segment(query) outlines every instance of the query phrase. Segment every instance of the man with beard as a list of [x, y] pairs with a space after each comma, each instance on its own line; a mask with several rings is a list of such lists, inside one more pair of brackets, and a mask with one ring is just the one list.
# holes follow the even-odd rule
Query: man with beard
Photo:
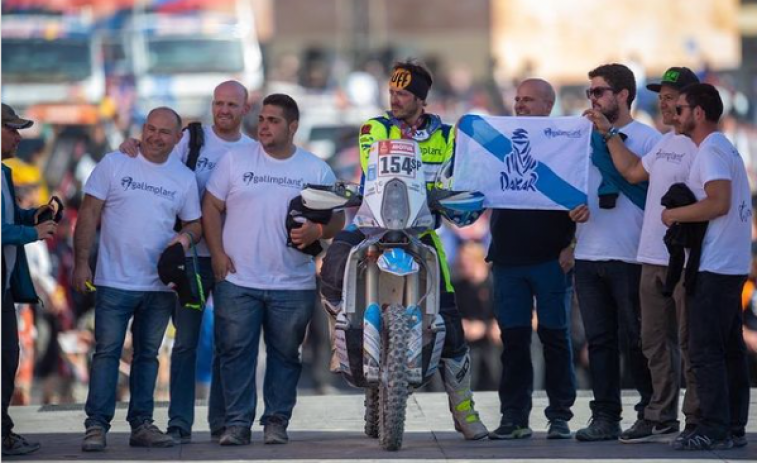
[[674, 448], [681, 450], [716, 450], [747, 446], [745, 427], [747, 423], [750, 391], [742, 328], [741, 290], [749, 272], [751, 260], [750, 253], [752, 214], [749, 183], [741, 155], [722, 133], [716, 130], [723, 111], [723, 103], [717, 90], [710, 84], [693, 84], [683, 89], [676, 103], [677, 125], [699, 148], [686, 183], [699, 201], [691, 205], [663, 210], [662, 218], [665, 225], [709, 222], [704, 237], [694, 291], [687, 296], [690, 359], [696, 378], [701, 411], [697, 428], [673, 443]]
[[289, 236], [297, 249], [288, 246], [286, 220], [290, 201], [297, 197], [307, 184], [329, 185], [334, 183], [335, 177], [330, 167], [314, 155], [294, 145], [293, 139], [299, 125], [299, 110], [295, 101], [287, 95], [274, 94], [266, 97], [258, 119], [258, 145], [230, 150], [219, 162], [208, 183], [203, 202], [203, 220], [215, 278], [216, 350], [225, 405], [224, 431], [219, 440], [220, 445], [249, 445], [257, 405], [256, 370], [261, 331], [264, 336], [267, 359], [263, 390], [265, 409], [261, 417], [264, 444], [286, 444], [289, 440], [287, 429], [296, 401], [296, 390], [302, 367], [299, 351], [315, 304], [316, 290], [314, 256], [300, 251], [318, 240], [332, 238], [344, 225], [344, 213], [334, 214], [326, 225], [305, 220], [301, 227], [293, 229]]
[[[683, 404], [686, 426], [682, 437], [693, 431], [697, 425], [698, 402], [696, 394], [696, 379], [690, 367], [683, 286], [679, 283], [674, 296], [666, 293], [665, 289], [670, 255], [663, 240], [667, 227], [658, 219], [662, 213], [661, 199], [673, 183], [685, 182], [697, 151], [696, 147], [689, 137], [680, 134], [681, 127], [676, 126], [642, 159], [630, 151], [619, 137], [611, 137], [607, 144], [615, 165], [623, 176], [631, 183], [650, 181], [637, 257], [642, 266], [640, 287], [641, 331], [642, 349], [647, 360], [652, 380], [653, 394], [644, 412], [644, 419], [637, 421], [633, 427], [621, 434], [620, 441], [626, 443], [653, 442], [669, 442], [678, 432], [678, 402], [680, 387], [680, 367], [682, 353], [687, 388]], [[666, 71], [659, 84], [649, 84], [646, 88], [659, 93], [659, 109], [664, 125], [675, 125], [675, 107], [681, 89], [692, 83], [698, 83], [698, 78], [689, 68], [673, 67]], [[600, 111], [587, 110], [587, 114], [601, 134], [606, 134], [612, 125]]]
[[644, 195], [627, 188], [616, 179], [615, 184], [621, 194], [615, 193], [615, 201], [607, 201], [605, 172], [598, 167], [602, 160], [596, 155], [612, 137], [625, 136], [624, 144], [634, 153], [648, 153], [661, 136], [656, 130], [633, 119], [630, 110], [636, 95], [636, 87], [633, 72], [622, 64], [606, 64], [589, 72], [590, 86], [586, 93], [593, 107], [586, 114], [591, 118], [600, 112], [613, 125], [598, 142], [593, 140], [594, 153], [590, 167], [588, 189], [588, 205], [579, 206], [569, 214], [578, 223], [575, 256], [575, 284], [588, 344], [591, 379], [594, 397], [591, 403], [592, 420], [589, 426], [576, 432], [576, 439], [580, 441], [616, 440], [619, 436], [622, 407], [620, 393], [621, 388], [620, 353], [621, 345], [626, 351], [627, 367], [642, 399], [635, 407], [639, 420], [644, 418], [644, 409], [649, 402], [652, 390], [649, 371], [641, 349], [640, 334], [639, 284], [641, 268], [637, 260], [637, 251], [643, 217]]
[[[425, 113], [426, 99], [433, 81], [428, 70], [415, 61], [395, 62], [389, 84], [391, 111], [383, 115], [369, 120], [360, 128], [359, 143], [362, 172], [366, 173], [371, 146], [378, 140], [395, 139], [412, 139], [418, 142], [421, 151], [423, 167], [427, 186], [431, 187], [440, 169], [452, 158], [454, 149], [454, 131], [452, 127], [442, 122], [440, 116]], [[469, 351], [464, 335], [461, 316], [456, 306], [454, 290], [450, 281], [448, 264], [440, 239], [434, 230], [421, 235], [422, 242], [435, 247], [438, 254], [441, 270], [440, 313], [446, 325], [446, 333], [440, 368], [456, 430], [469, 440], [484, 439], [489, 433], [474, 408], [473, 395], [470, 387], [471, 379]], [[321, 275], [322, 279], [322, 295], [324, 306], [333, 319], [340, 310], [344, 271], [350, 249], [364, 240], [364, 235], [355, 227], [351, 226], [336, 236], [324, 259]]]
[[[171, 354], [169, 419], [167, 433], [172, 436], [177, 444], [191, 442], [191, 434], [194, 418], [197, 348], [200, 336], [203, 312], [194, 308], [177, 306], [172, 318], [176, 330], [175, 341]], [[202, 125], [203, 142], [194, 170], [200, 197], [204, 194], [206, 185], [213, 171], [223, 156], [232, 149], [257, 146], [257, 142], [241, 131], [243, 119], [250, 110], [247, 89], [238, 81], [225, 81], [215, 88], [211, 105], [213, 125]], [[202, 287], [206, 299], [213, 291], [215, 286], [209, 250], [204, 238], [197, 243], [197, 270], [191, 251], [187, 253], [186, 267], [190, 276], [189, 281], [199, 299], [199, 293], [194, 276], [195, 271], [200, 275]], [[217, 440], [223, 431], [224, 405], [221, 389], [218, 362], [214, 360], [208, 410], [208, 419], [212, 439]], [[186, 165], [190, 154], [191, 134], [187, 129], [172, 154], [178, 157]], [[137, 140], [129, 140], [119, 148], [131, 156], [137, 156], [139, 144]]]

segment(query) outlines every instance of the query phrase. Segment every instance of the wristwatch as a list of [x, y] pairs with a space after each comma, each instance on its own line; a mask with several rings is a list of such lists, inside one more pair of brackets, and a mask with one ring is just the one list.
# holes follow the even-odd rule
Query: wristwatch
[[610, 138], [619, 134], [621, 132], [616, 127], [612, 126], [611, 127], [607, 132], [607, 133], [603, 135], [603, 138], [605, 142], [609, 141]]

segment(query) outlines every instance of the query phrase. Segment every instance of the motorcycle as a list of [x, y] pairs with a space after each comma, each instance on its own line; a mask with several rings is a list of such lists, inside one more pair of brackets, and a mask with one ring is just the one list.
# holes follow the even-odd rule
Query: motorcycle
[[[340, 372], [350, 385], [365, 389], [365, 434], [378, 440], [386, 450], [400, 450], [403, 439], [407, 399], [412, 390], [423, 386], [438, 369], [446, 331], [439, 309], [441, 275], [436, 249], [420, 241], [421, 234], [437, 228], [437, 212], [449, 218], [482, 210], [483, 195], [479, 193], [456, 192], [440, 188], [427, 188], [419, 146], [412, 140], [381, 140], [371, 146], [362, 195], [357, 185], [339, 181], [333, 186], [307, 186], [301, 193], [305, 207], [320, 210], [339, 210], [359, 206], [353, 223], [367, 237], [350, 251], [345, 269], [341, 303], [336, 314], [335, 340]], [[436, 176], [434, 185], [442, 181]]]

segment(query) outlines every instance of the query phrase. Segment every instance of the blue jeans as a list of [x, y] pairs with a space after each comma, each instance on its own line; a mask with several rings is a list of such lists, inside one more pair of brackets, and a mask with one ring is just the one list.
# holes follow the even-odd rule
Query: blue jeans
[[95, 350], [91, 367], [89, 390], [85, 410], [87, 416], [85, 427], [99, 426], [109, 430], [115, 411], [119, 365], [129, 320], [133, 315], [133, 321], [131, 326], [133, 350], [129, 384], [131, 397], [127, 416], [127, 420], [133, 428], [147, 421], [152, 422], [154, 403], [154, 393], [159, 365], [157, 357], [171, 314], [176, 304], [176, 294], [172, 292], [140, 291], [130, 291], [101, 286], [97, 288], [95, 308]]
[[[194, 422], [195, 389], [196, 379], [197, 350], [203, 318], [203, 311], [182, 307], [177, 304], [173, 314], [173, 322], [176, 329], [175, 343], [171, 355], [170, 384], [170, 403], [168, 411], [169, 419], [168, 426], [181, 428], [185, 433], [190, 433]], [[211, 295], [215, 282], [210, 257], [199, 257], [198, 262], [198, 269], [206, 299]], [[223, 419], [224, 410], [220, 387], [212, 382], [211, 387], [208, 413], [210, 422], [215, 422]], [[189, 257], [186, 261], [186, 266], [193, 293], [199, 297], [194, 271], [194, 260]]]
[[641, 266], [620, 261], [595, 261], [577, 260], [575, 266], [576, 289], [588, 345], [591, 380], [594, 398], [590, 405], [593, 417], [620, 421], [622, 409], [620, 393], [621, 389], [620, 348], [625, 350], [626, 365], [635, 386], [641, 397], [635, 408], [638, 419], [644, 418], [644, 410], [652, 395], [651, 378], [646, 359], [642, 353], [639, 294]]
[[261, 330], [262, 329], [266, 346], [267, 361], [264, 382], [264, 398], [265, 410], [260, 422], [265, 425], [269, 417], [276, 415], [288, 422], [296, 401], [296, 389], [302, 368], [299, 350], [314, 309], [316, 290], [260, 290], [238, 286], [225, 280], [216, 284], [215, 295], [216, 329], [215, 334], [223, 394], [226, 409], [224, 425], [250, 427], [255, 417], [257, 398], [255, 377]]
[[545, 388], [550, 402], [544, 413], [549, 420], [561, 419], [568, 421], [574, 416], [571, 410], [576, 398], [576, 383], [572, 360], [572, 351], [569, 330], [572, 293], [572, 273], [565, 274], [556, 259], [540, 264], [517, 266], [493, 265], [494, 285], [494, 309], [501, 332], [503, 347], [501, 358], [503, 368], [499, 388], [500, 408], [503, 423], [507, 422], [527, 426], [532, 405], [533, 379], [534, 374], [531, 356], [532, 315], [535, 297], [538, 320], [537, 332], [544, 347], [546, 374]]

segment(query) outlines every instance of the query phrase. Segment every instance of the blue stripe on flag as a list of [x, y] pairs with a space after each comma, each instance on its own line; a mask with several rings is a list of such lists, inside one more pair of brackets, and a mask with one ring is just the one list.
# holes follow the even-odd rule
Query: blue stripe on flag
[[498, 159], [504, 162], [505, 158], [513, 152], [511, 140], [506, 137], [494, 128], [480, 116], [470, 115], [466, 115], [461, 118], [458, 124], [458, 128], [471, 138], [473, 139]]
[[[496, 129], [480, 116], [472, 115], [466, 115], [461, 118], [458, 124], [458, 128], [469, 137], [474, 140], [487, 151], [502, 162], [513, 152], [511, 140]], [[544, 163], [538, 161], [535, 171], [538, 175], [538, 179], [535, 185], [540, 192], [556, 203], [570, 210], [582, 204], [587, 204], [587, 195], [565, 181], [556, 174]]]

